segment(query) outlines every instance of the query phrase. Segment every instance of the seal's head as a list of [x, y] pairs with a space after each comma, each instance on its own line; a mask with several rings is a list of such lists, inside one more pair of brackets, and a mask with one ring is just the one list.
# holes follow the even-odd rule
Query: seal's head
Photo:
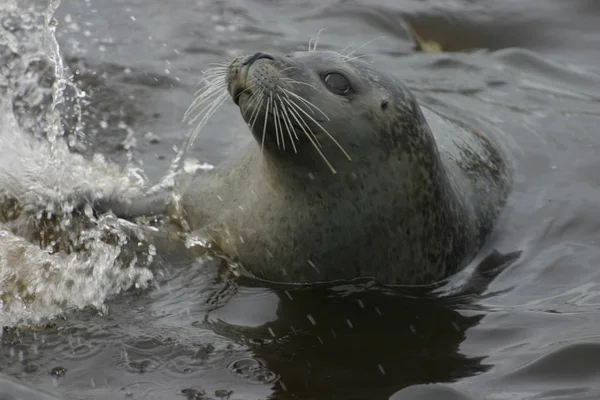
[[275, 157], [281, 162], [291, 162], [296, 168], [303, 167], [313, 172], [328, 169], [334, 173], [350, 163], [355, 166], [375, 162], [372, 151], [367, 150], [374, 146], [378, 149], [385, 148], [387, 152], [376, 152], [388, 156], [401, 148], [414, 155], [413, 145], [426, 146], [434, 152], [432, 138], [416, 100], [407, 88], [394, 77], [372, 68], [369, 64], [359, 59], [347, 57], [332, 51], [308, 51], [291, 53], [283, 57], [260, 52], [249, 56], [237, 58], [229, 65], [226, 79], [229, 93], [239, 107], [244, 118], [267, 157]]

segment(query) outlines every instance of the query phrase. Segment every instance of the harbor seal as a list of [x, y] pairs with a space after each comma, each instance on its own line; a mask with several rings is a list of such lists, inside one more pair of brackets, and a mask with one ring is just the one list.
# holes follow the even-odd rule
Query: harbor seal
[[[212, 70], [212, 83], [192, 107], [208, 104], [209, 113], [227, 96], [234, 100], [256, 141], [239, 156], [210, 172], [183, 174], [170, 194], [135, 200], [130, 205], [104, 205], [119, 215], [130, 218], [143, 214], [166, 213], [171, 216], [178, 214], [191, 231], [201, 231], [227, 255], [255, 277], [274, 282], [307, 283], [368, 277], [385, 284], [425, 284], [442, 279], [464, 267], [475, 255], [493, 226], [511, 188], [511, 177], [504, 153], [491, 139], [419, 104], [407, 87], [396, 77], [376, 69], [365, 61], [329, 51], [303, 51], [281, 56], [261, 52], [232, 61], [228, 66]], [[213, 94], [214, 104], [207, 100]]]

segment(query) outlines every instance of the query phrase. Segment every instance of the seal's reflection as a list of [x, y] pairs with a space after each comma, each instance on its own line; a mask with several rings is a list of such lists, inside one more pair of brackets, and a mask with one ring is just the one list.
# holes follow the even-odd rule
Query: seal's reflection
[[210, 313], [207, 322], [218, 332], [248, 345], [259, 359], [273, 372], [279, 375], [279, 380], [274, 386], [274, 398], [387, 399], [401, 388], [419, 383], [446, 382], [487, 370], [481, 362], [482, 358], [469, 358], [459, 352], [459, 345], [464, 340], [466, 330], [478, 323], [483, 316], [458, 311], [447, 301], [425, 297], [408, 297], [404, 294], [378, 288], [368, 283], [315, 288], [276, 288], [249, 281], [242, 281], [237, 295], [225, 305]]

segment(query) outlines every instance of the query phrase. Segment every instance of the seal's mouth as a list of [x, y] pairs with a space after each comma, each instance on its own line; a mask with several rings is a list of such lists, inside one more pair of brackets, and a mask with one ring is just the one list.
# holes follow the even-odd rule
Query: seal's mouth
[[240, 99], [243, 94], [252, 95], [252, 94], [247, 82], [248, 66], [243, 66], [232, 69], [231, 76], [229, 79], [228, 85], [228, 89], [229, 93], [235, 104], [239, 107], [240, 105]]
[[232, 88], [231, 93], [232, 98], [235, 104], [239, 107], [240, 107], [240, 98], [242, 95], [246, 95], [249, 97], [253, 96], [252, 90], [246, 87], [243, 87], [238, 85], [238, 86]]

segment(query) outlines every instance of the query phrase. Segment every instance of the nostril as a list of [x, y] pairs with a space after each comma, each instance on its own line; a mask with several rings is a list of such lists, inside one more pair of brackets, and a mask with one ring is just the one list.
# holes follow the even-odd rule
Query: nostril
[[260, 59], [267, 59], [274, 60], [274, 57], [266, 53], [260, 52], [258, 52], [246, 58], [242, 63], [242, 65], [247, 65], [251, 64]]

